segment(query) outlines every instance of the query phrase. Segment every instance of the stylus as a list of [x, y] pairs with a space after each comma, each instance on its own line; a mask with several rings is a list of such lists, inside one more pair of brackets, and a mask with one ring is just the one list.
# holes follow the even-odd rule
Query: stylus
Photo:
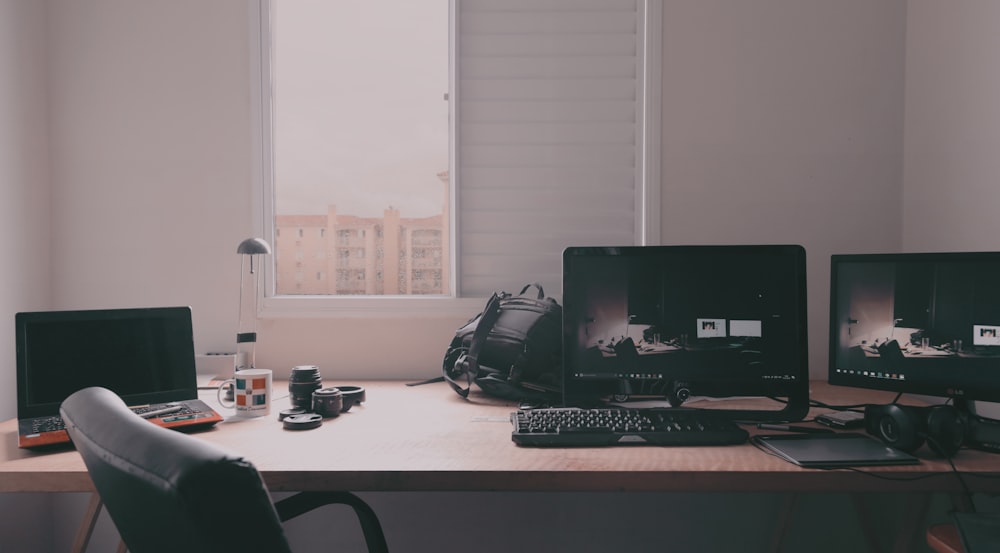
[[183, 407], [180, 405], [173, 405], [162, 408], [145, 412], [139, 415], [143, 418], [152, 418], [159, 417], [163, 415], [180, 411]]
[[784, 431], [789, 432], [812, 433], [833, 433], [834, 431], [830, 429], [824, 428], [811, 427], [795, 426], [775, 424], [759, 423], [757, 426], [758, 429]]

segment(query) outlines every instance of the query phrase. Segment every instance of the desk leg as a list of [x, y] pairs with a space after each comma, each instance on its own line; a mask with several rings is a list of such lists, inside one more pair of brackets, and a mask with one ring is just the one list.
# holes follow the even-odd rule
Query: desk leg
[[[924, 531], [924, 523], [931, 499], [931, 494], [927, 493], [908, 494], [899, 527], [892, 542], [891, 552], [896, 553], [906, 553], [912, 551], [915, 545], [923, 539]], [[870, 551], [882, 551], [880, 544], [880, 531], [884, 533], [884, 528], [875, 528], [871, 523], [870, 510], [864, 500], [864, 494], [852, 494], [852, 498], [862, 531]]]
[[786, 535], [797, 503], [798, 497], [798, 493], [789, 493], [784, 495], [781, 507], [778, 514], [776, 525], [769, 550], [775, 553], [780, 553]]
[[903, 514], [903, 520], [893, 548], [893, 553], [906, 553], [914, 550], [914, 545], [924, 539], [925, 531], [925, 521], [931, 498], [931, 493], [921, 493], [914, 496], [907, 504]]
[[103, 505], [99, 495], [92, 492], [90, 501], [85, 512], [71, 549], [71, 553], [82, 553], [86, 550]]
[[[92, 493], [91, 498], [84, 515], [71, 548], [71, 553], [84, 553], [87, 549], [95, 527], [103, 506], [100, 496], [96, 493]], [[116, 551], [118, 553], [127, 553], [127, 547], [124, 541], [120, 541]]]
[[855, 514], [857, 515], [859, 525], [863, 535], [869, 551], [878, 551], [882, 550], [879, 546], [879, 531], [871, 525], [870, 511], [867, 504], [865, 503], [863, 494], [855, 493], [851, 495], [851, 500], [854, 505]]

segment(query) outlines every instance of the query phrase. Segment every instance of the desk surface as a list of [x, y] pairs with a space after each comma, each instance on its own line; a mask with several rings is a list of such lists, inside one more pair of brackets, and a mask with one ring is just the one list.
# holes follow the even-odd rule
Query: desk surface
[[[277, 411], [288, 406], [286, 383], [277, 381], [275, 415], [258, 419], [242, 420], [229, 418], [212, 429], [195, 433], [198, 438], [218, 444], [254, 461], [272, 491], [327, 490], [376, 491], [683, 491], [753, 492], [758, 491], [958, 492], [963, 489], [947, 461], [935, 457], [925, 448], [918, 451], [922, 464], [904, 467], [826, 470], [802, 469], [749, 445], [708, 447], [628, 447], [561, 449], [522, 448], [512, 444], [509, 416], [515, 405], [476, 394], [464, 401], [442, 383], [408, 388], [403, 382], [343, 382], [366, 386], [367, 402], [311, 431], [285, 431], [277, 420]], [[34, 452], [16, 448], [16, 420], [0, 422], [0, 492], [77, 492], [94, 490], [76, 451]], [[962, 449], [954, 461], [970, 488], [977, 491], [1000, 492], [1000, 455]], [[833, 387], [821, 382], [812, 382], [811, 397], [830, 404], [891, 402], [893, 394]], [[205, 392], [202, 398], [214, 404], [214, 392]]]

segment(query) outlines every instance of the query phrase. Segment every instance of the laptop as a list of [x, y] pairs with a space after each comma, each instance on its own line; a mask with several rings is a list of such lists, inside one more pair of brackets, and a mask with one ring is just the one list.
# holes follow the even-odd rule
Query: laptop
[[161, 426], [177, 429], [203, 428], [224, 420], [221, 415], [198, 398], [191, 312], [190, 307], [155, 307], [149, 308], [61, 311], [21, 312], [15, 314], [18, 446], [31, 449], [70, 443], [59, 416], [59, 408], [63, 400], [77, 390], [92, 386], [105, 387], [117, 393], [139, 415]]
[[[727, 418], [742, 421], [800, 421], [809, 410], [806, 315], [806, 251], [799, 245], [678, 245], [674, 246], [566, 247], [563, 258], [563, 307], [564, 403], [569, 406], [587, 406], [611, 403], [668, 405], [722, 411]], [[743, 401], [749, 398], [759, 399], [753, 405]]]

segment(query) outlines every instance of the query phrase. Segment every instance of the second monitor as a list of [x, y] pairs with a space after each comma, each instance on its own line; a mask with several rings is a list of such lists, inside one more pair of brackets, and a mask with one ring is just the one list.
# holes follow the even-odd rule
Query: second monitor
[[833, 255], [831, 261], [830, 347], [829, 380], [831, 384], [953, 398], [958, 401], [973, 400], [1000, 402], [1000, 258], [1000, 252], [944, 252], [932, 253]]

